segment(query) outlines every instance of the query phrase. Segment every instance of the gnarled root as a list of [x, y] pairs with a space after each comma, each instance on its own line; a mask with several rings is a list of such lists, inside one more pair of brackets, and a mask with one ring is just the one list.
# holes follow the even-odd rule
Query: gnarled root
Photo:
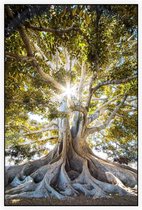
[[[62, 153], [55, 154], [55, 151], [45, 158], [37, 161], [38, 165], [35, 170], [36, 161], [33, 162], [33, 167], [31, 167], [32, 161], [30, 165], [19, 166], [19, 167], [15, 176], [11, 182], [12, 189], [6, 191], [6, 198], [27, 197], [54, 197], [60, 199], [64, 199], [68, 197], [73, 197], [78, 195], [82, 193], [86, 196], [95, 198], [102, 197], [106, 197], [111, 194], [130, 195], [137, 195], [130, 188], [136, 184], [137, 180], [137, 174], [130, 168], [123, 168], [120, 166], [104, 160], [98, 158], [89, 153], [83, 156], [79, 155], [72, 147], [71, 150], [66, 154], [62, 155]], [[39, 162], [41, 164], [39, 167]], [[27, 173], [23, 172], [26, 171]]]
[[[6, 177], [5, 175], [5, 186], [6, 186], [11, 183], [14, 179], [16, 177], [21, 181], [25, 180], [26, 177], [32, 174], [33, 174], [34, 177], [34, 171], [36, 175], [37, 171], [37, 170], [42, 168], [40, 167], [44, 166], [43, 167], [48, 164], [52, 161], [54, 161], [59, 155], [58, 150], [60, 146], [56, 146], [53, 150], [49, 152], [49, 154], [42, 158], [34, 161], [29, 161], [28, 163], [20, 165], [12, 166], [5, 170]], [[38, 170], [40, 171], [42, 170]]]

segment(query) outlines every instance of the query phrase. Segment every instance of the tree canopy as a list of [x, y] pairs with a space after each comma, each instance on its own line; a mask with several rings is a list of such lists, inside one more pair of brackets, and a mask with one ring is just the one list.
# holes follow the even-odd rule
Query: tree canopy
[[[13, 154], [13, 158], [21, 155], [21, 160], [26, 157], [31, 158], [35, 153], [41, 155], [48, 153], [48, 142], [54, 144], [58, 142], [58, 134], [56, 123], [57, 119], [66, 116], [70, 122], [70, 127], [73, 123], [73, 114], [76, 110], [80, 112], [80, 120], [85, 115], [86, 126], [89, 144], [108, 152], [110, 156], [119, 154], [128, 155], [132, 159], [136, 157], [137, 145], [137, 5], [45, 5], [41, 6], [37, 5], [10, 5], [11, 11], [6, 4], [5, 9], [5, 116], [5, 136], [6, 154]], [[67, 112], [63, 112], [59, 110], [60, 103], [65, 95], [72, 101]], [[43, 120], [32, 120], [35, 114]]]

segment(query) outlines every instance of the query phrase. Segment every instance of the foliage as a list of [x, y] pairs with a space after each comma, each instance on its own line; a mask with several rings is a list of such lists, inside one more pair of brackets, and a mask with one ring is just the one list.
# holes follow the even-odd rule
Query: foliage
[[[82, 63], [86, 63], [86, 75], [81, 102], [85, 106], [89, 92], [88, 84], [91, 77], [96, 74], [96, 79], [94, 80], [92, 88], [101, 82], [131, 77], [137, 74], [137, 5], [131, 5], [48, 5], [46, 11], [42, 12], [38, 15], [30, 15], [22, 20], [20, 15], [30, 6], [16, 5], [12, 7], [14, 12], [14, 17], [19, 17], [19, 21], [25, 26], [26, 32], [31, 41], [32, 48], [35, 57], [45, 73], [51, 76], [66, 87], [66, 82], [70, 81], [72, 86], [78, 87], [81, 75], [81, 69]], [[52, 120], [65, 115], [58, 110], [60, 98], [58, 97], [61, 93], [49, 82], [45, 82], [40, 76], [28, 58], [24, 60], [12, 58], [11, 54], [15, 54], [25, 57], [27, 56], [26, 49], [15, 25], [15, 31], [10, 34], [5, 40], [5, 51], [6, 55], [5, 60], [5, 132], [6, 148], [12, 148], [20, 153], [25, 155], [21, 157], [25, 158], [30, 151], [29, 147], [25, 150], [21, 145], [28, 141], [38, 142], [39, 146], [41, 143], [37, 140], [45, 137], [49, 137], [55, 134], [57, 131], [48, 131], [36, 134], [25, 136], [25, 132], [39, 130], [46, 125]], [[133, 145], [137, 145], [137, 108], [133, 108], [137, 106], [137, 80], [132, 80], [126, 83], [101, 86], [93, 95], [88, 112], [88, 116], [94, 113], [96, 109], [104, 104], [106, 100], [110, 100], [117, 96], [117, 99], [107, 106], [107, 110], [101, 115], [97, 121], [92, 123], [98, 124], [108, 118], [115, 107], [121, 100], [123, 94], [128, 94], [128, 99], [127, 104], [121, 108], [112, 123], [108, 128], [103, 131], [103, 134], [99, 133], [95, 134], [95, 141], [100, 141], [100, 147], [107, 152], [111, 151], [116, 152], [116, 148], [111, 145], [114, 143], [119, 145], [118, 153], [123, 154], [128, 153], [132, 150]], [[33, 113], [42, 116], [42, 120], [31, 121]], [[6, 30], [10, 23], [16, 24], [6, 14]], [[35, 27], [53, 29], [50, 31], [36, 30], [32, 29], [31, 24]], [[60, 29], [65, 30], [70, 27], [73, 29], [63, 33]], [[71, 118], [71, 113], [66, 115]], [[35, 46], [39, 47], [42, 53]]]

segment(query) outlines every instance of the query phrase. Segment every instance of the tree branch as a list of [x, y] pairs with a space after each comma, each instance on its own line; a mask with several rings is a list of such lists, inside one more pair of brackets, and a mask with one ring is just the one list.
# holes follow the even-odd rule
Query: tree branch
[[[14, 125], [12, 122], [11, 124], [5, 125], [5, 128], [11, 129], [9, 128], [13, 127], [17, 127], [21, 130], [22, 129], [27, 131], [27, 133], [23, 133], [23, 136], [29, 135], [36, 134], [43, 132], [55, 130], [58, 130], [58, 125], [56, 123], [52, 123], [47, 126], [44, 126], [42, 129], [33, 131], [26, 127], [27, 126], [21, 125]], [[39, 128], [39, 126], [34, 126], [34, 129]]]
[[93, 93], [101, 87], [106, 85], [115, 84], [120, 84], [128, 82], [138, 77], [137, 76], [137, 75], [133, 76], [123, 79], [117, 80], [112, 80], [106, 81], [99, 83], [96, 87], [92, 88]]
[[108, 97], [103, 98], [99, 98], [93, 97], [92, 99], [96, 101], [104, 101], [104, 102], [108, 100]]
[[[49, 75], [45, 73], [39, 65], [35, 57], [34, 57], [30, 43], [30, 41], [25, 31], [24, 32], [24, 27], [22, 26], [20, 26], [18, 30], [21, 37], [25, 46], [27, 53], [28, 56], [31, 57], [32, 57], [32, 64], [37, 70], [37, 71], [44, 80], [49, 83], [50, 81], [51, 83], [56, 89], [60, 90], [60, 91], [64, 89], [62, 85], [55, 80]], [[10, 16], [13, 18], [13, 16], [12, 12], [8, 6]]]
[[[49, 75], [45, 73], [39, 65], [35, 57], [33, 57], [33, 62], [32, 62], [34, 67], [36, 67], [37, 71], [44, 80], [49, 83], [50, 81], [51, 83], [55, 88], [60, 90], [61, 91], [64, 89], [62, 85], [55, 80]], [[18, 30], [23, 32], [21, 33], [20, 31], [21, 39], [22, 37], [24, 44], [25, 42], [25, 46], [27, 50], [28, 55], [30, 52], [28, 51], [28, 47], [27, 47], [28, 45], [26, 43], [28, 39], [28, 43], [29, 42], [28, 38], [25, 32], [24, 33], [24, 29], [21, 27], [22, 28]], [[25, 38], [26, 36], [26, 40]]]
[[79, 28], [76, 28], [73, 23], [72, 26], [69, 27], [64, 29], [63, 28], [53, 29], [54, 28], [39, 27], [29, 24], [31, 23], [26, 23], [25, 26], [27, 28], [29, 28], [33, 30], [45, 32], [57, 33], [58, 34], [68, 33], [73, 30], [75, 31], [79, 31]]
[[86, 116], [87, 115], [87, 111], [86, 108], [80, 105], [73, 105], [75, 106], [70, 106], [70, 109], [74, 111], [78, 111], [81, 112]]
[[89, 87], [89, 92], [86, 104], [86, 109], [89, 110], [91, 100], [93, 93], [93, 88], [92, 90], [93, 83], [97, 76], [96, 73], [96, 71], [91, 78], [90, 80]]
[[5, 128], [8, 129], [15, 128], [19, 128], [20, 131], [20, 129], [24, 129], [29, 132], [30, 132], [30, 128], [29, 130], [26, 126], [22, 125], [15, 125], [12, 123], [14, 122], [10, 123], [7, 125], [5, 125]]
[[57, 124], [53, 123], [52, 123], [47, 126], [39, 130], [34, 131], [30, 131], [27, 133], [22, 134], [25, 136], [29, 135], [36, 134], [43, 132], [55, 130], [58, 130], [58, 128]]
[[[6, 26], [5, 29], [5, 34], [8, 38], [10, 36], [12, 32], [16, 30], [22, 23], [23, 25], [25, 21], [29, 20], [35, 16], [39, 15], [46, 11], [48, 12], [50, 8], [51, 5], [32, 5], [28, 4], [30, 5], [24, 5], [24, 10], [22, 9], [21, 11], [21, 7], [18, 9], [16, 15], [15, 13], [13, 18], [13, 16], [11, 17], [11, 13], [9, 11], [9, 6], [7, 5], [5, 5], [5, 7], [7, 15], [5, 19]], [[9, 19], [10, 16], [11, 18]]]
[[95, 47], [95, 70], [93, 75], [90, 81], [89, 89], [89, 93], [86, 105], [87, 110], [89, 110], [91, 99], [93, 95], [93, 90], [92, 88], [94, 80], [97, 78], [97, 73], [99, 69], [99, 62], [98, 49], [99, 51], [98, 47], [99, 33], [98, 35], [99, 27], [99, 23], [102, 11], [101, 13], [101, 11], [98, 7], [97, 4], [95, 9], [96, 11], [95, 27], [96, 40]]
[[81, 77], [78, 90], [79, 94], [79, 102], [81, 99], [81, 94], [83, 89], [83, 85], [85, 77], [86, 69], [85, 63], [83, 61], [81, 68]]
[[34, 141], [26, 142], [22, 144], [17, 144], [21, 146], [27, 145], [31, 144], [29, 145], [34, 144], [42, 142], [46, 142], [45, 143], [49, 140], [57, 139], [59, 137], [57, 136], [53, 136], [49, 137], [46, 137], [39, 139], [36, 141]]
[[107, 106], [110, 104], [110, 103], [116, 100], [117, 100], [118, 96], [121, 96], [119, 95], [116, 96], [109, 101], [108, 101], [98, 108], [95, 112], [95, 113], [88, 117], [87, 122], [87, 124], [89, 124], [99, 117], [100, 115], [104, 113], [104, 111], [105, 111], [107, 110], [103, 108]]
[[33, 43], [35, 48], [38, 52], [38, 54], [39, 52], [41, 56], [44, 60], [47, 66], [50, 66], [51, 69], [54, 70], [54, 64], [51, 64], [53, 63], [49, 61], [44, 53], [37, 44], [38, 43]]
[[132, 104], [134, 105], [126, 103], [123, 105], [126, 106], [131, 107], [137, 109], [137, 105]]
[[5, 52], [5, 56], [12, 59], [16, 59], [18, 61], [30, 61], [30, 62], [34, 59], [32, 57], [24, 56], [19, 55], [14, 53], [9, 52]]
[[104, 124], [100, 125], [101, 126], [96, 126], [91, 128], [87, 128], [86, 131], [86, 135], [93, 134], [94, 132], [98, 132], [104, 129], [108, 126], [111, 121], [115, 116], [117, 112], [124, 103], [127, 97], [127, 96], [126, 94], [120, 104], [116, 106], [116, 107], [111, 114]]
[[[18, 60], [16, 61], [21, 61], [32, 62], [33, 61], [33, 57], [23, 56], [13, 53], [9, 52], [5, 52], [5, 56], [8, 58]], [[53, 65], [52, 67], [50, 60], [49, 62], [47, 58], [45, 55], [41, 50], [35, 43], [34, 45], [36, 49], [37, 51], [38, 49], [38, 51], [42, 57], [45, 61], [48, 67], [49, 65], [51, 69], [53, 69]]]

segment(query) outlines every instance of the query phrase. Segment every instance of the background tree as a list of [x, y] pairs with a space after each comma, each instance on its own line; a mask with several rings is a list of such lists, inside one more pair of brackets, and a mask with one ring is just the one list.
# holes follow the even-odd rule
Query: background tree
[[[132, 193], [128, 187], [134, 187], [137, 182], [137, 174], [136, 170], [124, 165], [104, 160], [96, 156], [91, 150], [89, 146], [90, 136], [94, 135], [96, 139], [100, 139], [100, 135], [105, 135], [105, 140], [110, 139], [115, 141], [119, 144], [137, 140], [137, 135], [137, 53], [137, 5], [112, 5], [114, 6], [94, 5], [90, 6], [86, 5], [43, 5], [45, 6], [17, 5], [12, 6], [7, 5], [5, 8], [6, 24], [5, 55], [5, 108], [6, 148], [11, 145], [24, 146], [29, 143], [31, 146], [37, 143], [44, 144], [51, 139], [56, 145], [53, 150], [40, 159], [32, 161], [16, 166], [11, 166], [6, 172], [6, 185], [10, 184], [17, 187], [7, 191], [7, 197], [34, 197], [53, 196], [60, 199], [79, 194], [81, 192], [87, 196], [100, 197], [106, 196], [111, 193], [128, 194]], [[43, 117], [42, 123], [38, 123], [30, 119], [32, 114], [37, 114]]]

